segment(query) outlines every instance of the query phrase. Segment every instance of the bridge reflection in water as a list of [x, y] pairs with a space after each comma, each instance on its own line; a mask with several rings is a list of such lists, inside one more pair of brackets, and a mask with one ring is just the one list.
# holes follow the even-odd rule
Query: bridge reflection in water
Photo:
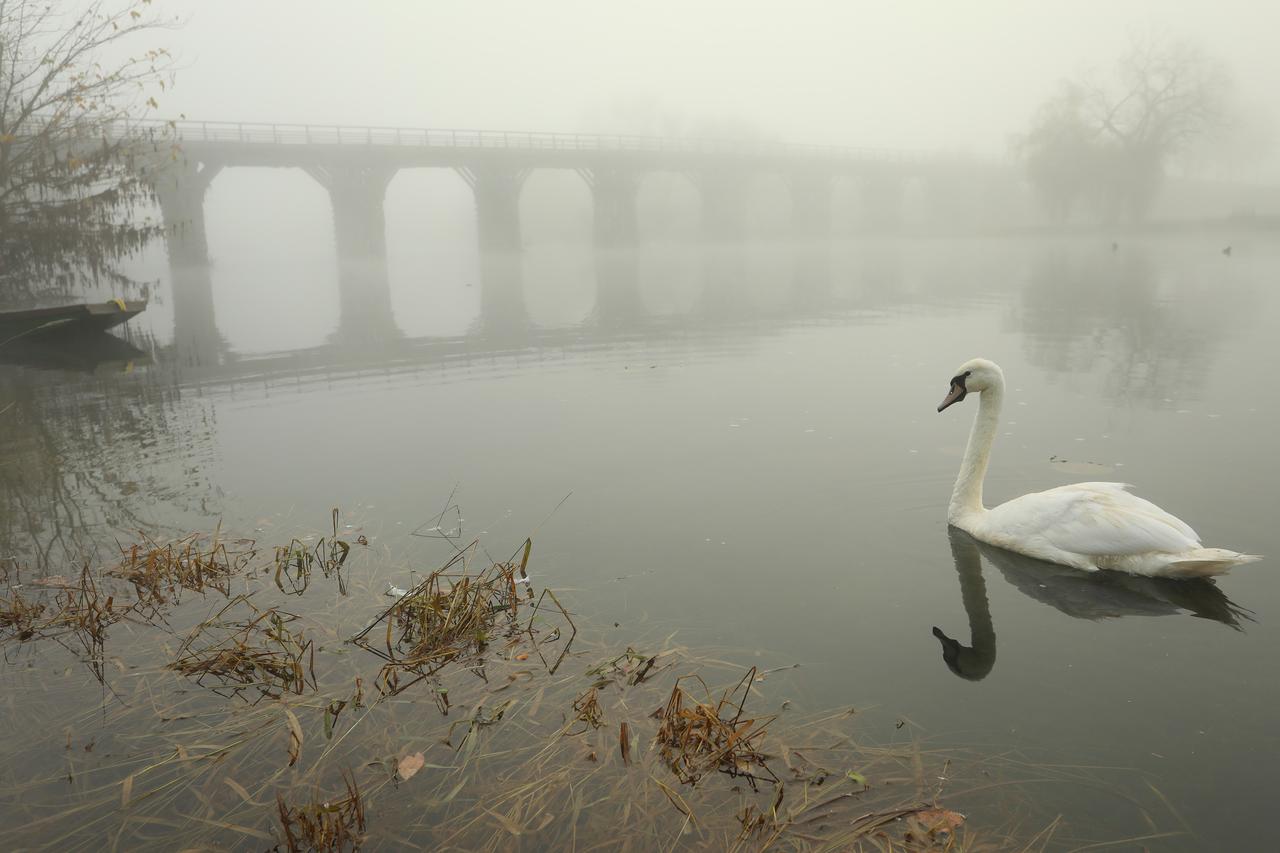
[[[750, 246], [694, 246], [687, 260], [696, 265], [680, 284], [698, 293], [686, 313], [650, 314], [641, 299], [642, 254], [634, 249], [596, 250], [596, 304], [581, 323], [541, 328], [524, 311], [521, 255], [488, 253], [480, 257], [481, 286], [506, 297], [482, 299], [478, 315], [464, 334], [411, 337], [399, 333], [392, 320], [364, 314], [343, 317], [338, 331], [317, 346], [251, 356], [240, 356], [225, 345], [207, 308], [190, 319], [176, 312], [174, 343], [158, 349], [150, 373], [170, 376], [160, 384], [217, 384], [251, 380], [294, 379], [373, 369], [390, 372], [436, 367], [448, 370], [509, 358], [519, 360], [579, 352], [653, 350], [712, 350], [741, 348], [795, 326], [844, 322], [854, 305], [832, 294], [830, 258], [824, 247], [805, 242], [780, 247], [790, 263], [767, 283], [778, 294], [766, 306], [742, 297], [738, 281], [750, 260]], [[209, 267], [173, 268], [173, 275], [210, 283]]]

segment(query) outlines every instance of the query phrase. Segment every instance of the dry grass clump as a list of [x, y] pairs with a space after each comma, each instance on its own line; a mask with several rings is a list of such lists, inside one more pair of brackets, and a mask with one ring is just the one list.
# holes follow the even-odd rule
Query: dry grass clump
[[609, 659], [588, 670], [587, 675], [596, 676], [592, 687], [603, 688], [610, 685], [625, 686], [635, 686], [642, 683], [652, 674], [660, 655], [648, 655], [628, 646], [624, 652]]
[[[211, 618], [197, 626], [183, 643], [170, 667], [203, 683], [205, 678], [213, 678], [223, 687], [231, 688], [233, 693], [240, 694], [247, 688], [257, 688], [260, 698], [279, 698], [285, 691], [301, 695], [308, 687], [315, 689], [314, 644], [288, 626], [299, 617], [275, 607], [260, 610], [251, 603], [248, 596], [242, 595], [234, 598]], [[226, 620], [227, 613], [236, 608], [249, 611], [243, 618]]]
[[[546, 590], [535, 604], [525, 573], [532, 543], [526, 540], [521, 561], [497, 562], [471, 574], [467, 564], [475, 554], [478, 541], [459, 551], [448, 563], [408, 591], [350, 640], [387, 661], [377, 679], [383, 694], [396, 694], [425, 677], [433, 676], [454, 660], [480, 658], [477, 672], [483, 677], [483, 655], [495, 639], [505, 639], [510, 647], [527, 637], [537, 647], [535, 620], [549, 596], [572, 629], [572, 620], [553, 594]], [[369, 640], [378, 625], [382, 625], [381, 644]], [[558, 627], [547, 640], [560, 638]], [[415, 677], [406, 682], [401, 677], [406, 672]], [[521, 609], [530, 611], [528, 618], [522, 618]], [[559, 658], [567, 651], [567, 642]]]
[[572, 707], [574, 713], [573, 721], [584, 723], [591, 728], [597, 729], [603, 726], [603, 711], [599, 702], [599, 692], [596, 687], [592, 687], [574, 700]]
[[683, 687], [682, 682], [696, 680], [709, 692], [699, 676], [687, 676], [676, 680], [666, 704], [654, 714], [661, 722], [655, 738], [660, 747], [660, 755], [669, 768], [686, 784], [695, 784], [708, 772], [719, 771], [735, 777], [746, 777], [754, 789], [757, 781], [778, 782], [759, 747], [774, 716], [758, 720], [746, 717], [744, 707], [757, 670], [753, 666], [735, 686], [725, 692], [717, 703], [699, 702]]
[[82, 570], [77, 586], [61, 589], [55, 597], [54, 606], [55, 614], [42, 628], [46, 633], [51, 630], [68, 632], [70, 637], [79, 644], [80, 650], [90, 667], [101, 680], [107, 628], [123, 617], [131, 606], [123, 604], [117, 607], [113, 596], [100, 590], [87, 564]]
[[[335, 508], [332, 512], [332, 536], [321, 537], [314, 547], [309, 547], [295, 537], [288, 545], [275, 547], [274, 565], [274, 582], [281, 591], [289, 594], [302, 595], [309, 585], [311, 574], [318, 567], [325, 578], [336, 577], [340, 594], [348, 595], [347, 580], [343, 570], [351, 551], [351, 544], [338, 537], [339, 510]], [[367, 541], [362, 535], [358, 542], [367, 545]]]
[[340, 853], [359, 849], [366, 827], [364, 804], [358, 787], [350, 770], [344, 770], [342, 775], [346, 794], [340, 798], [293, 807], [288, 806], [281, 795], [277, 795], [277, 807], [287, 849], [291, 853], [306, 851], [321, 851], [325, 853]]
[[21, 640], [29, 639], [34, 635], [43, 615], [48, 608], [44, 602], [26, 600], [18, 590], [11, 590], [8, 598], [0, 598], [0, 629], [5, 629], [11, 636]]
[[[97, 573], [86, 564], [74, 582], [56, 576], [35, 581], [49, 587], [53, 598], [26, 599], [16, 589], [0, 601], [0, 630], [7, 629], [0, 640], [51, 639], [79, 655], [98, 679], [102, 680], [107, 629], [116, 622], [135, 615], [143, 622], [154, 624], [173, 605], [178, 604], [181, 589], [203, 593], [211, 589], [228, 596], [232, 577], [248, 567], [255, 553], [250, 542], [239, 540], [231, 548], [215, 533], [211, 538], [194, 534], [163, 546], [148, 538], [123, 550], [120, 563]], [[120, 578], [133, 586], [134, 594], [131, 600], [117, 600], [117, 596], [99, 584], [112, 578]]]
[[54, 640], [81, 656], [95, 675], [101, 680], [107, 628], [125, 616], [131, 605], [116, 602], [114, 596], [101, 590], [89, 568], [85, 566], [75, 583], [57, 587], [51, 601], [25, 599], [18, 590], [10, 590], [9, 598], [0, 598], [0, 629], [8, 629], [3, 639], [29, 640], [35, 638]]
[[122, 561], [106, 574], [121, 578], [133, 584], [138, 604], [156, 606], [176, 603], [182, 589], [202, 593], [210, 589], [229, 597], [231, 579], [249, 566], [256, 554], [252, 541], [238, 540], [231, 547], [216, 533], [210, 538], [195, 534], [163, 545], [144, 536], [142, 541], [122, 550]]

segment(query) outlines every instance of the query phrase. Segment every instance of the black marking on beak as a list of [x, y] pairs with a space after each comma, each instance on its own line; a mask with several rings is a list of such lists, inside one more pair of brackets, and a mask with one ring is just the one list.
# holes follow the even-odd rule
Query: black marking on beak
[[962, 401], [967, 393], [965, 381], [970, 374], [967, 370], [965, 373], [958, 375], [951, 380], [950, 388], [948, 393], [938, 407], [936, 411], [941, 412], [953, 404]]

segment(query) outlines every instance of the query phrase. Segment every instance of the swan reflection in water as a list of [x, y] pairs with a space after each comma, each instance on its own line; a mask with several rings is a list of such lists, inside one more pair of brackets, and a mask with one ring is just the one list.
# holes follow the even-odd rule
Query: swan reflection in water
[[1235, 604], [1209, 579], [1187, 580], [1136, 576], [1120, 572], [1102, 571], [1090, 573], [1038, 560], [980, 542], [956, 527], [948, 527], [950, 546], [960, 585], [963, 605], [969, 620], [970, 643], [967, 647], [934, 626], [932, 633], [941, 643], [943, 658], [949, 669], [959, 677], [978, 682], [992, 671], [996, 658], [996, 639], [982, 571], [982, 556], [1000, 571], [1004, 578], [1021, 592], [1074, 618], [1093, 620], [1131, 616], [1157, 616], [1184, 613], [1222, 623], [1241, 631], [1241, 620], [1252, 621], [1251, 612]]

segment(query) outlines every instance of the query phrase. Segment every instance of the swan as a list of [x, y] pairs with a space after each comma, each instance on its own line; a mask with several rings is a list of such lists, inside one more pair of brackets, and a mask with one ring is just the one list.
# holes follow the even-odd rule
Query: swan
[[999, 365], [978, 357], [963, 364], [950, 381], [949, 391], [937, 409], [939, 413], [973, 393], [980, 395], [978, 407], [948, 509], [948, 522], [981, 541], [1021, 554], [1091, 572], [1105, 569], [1152, 577], [1192, 578], [1218, 575], [1239, 564], [1255, 561], [1261, 557], [1201, 545], [1199, 536], [1186, 523], [1157, 506], [1128, 492], [1126, 484], [1099, 482], [1078, 483], [1024, 495], [987, 510], [982, 503], [982, 490], [1006, 385]]

